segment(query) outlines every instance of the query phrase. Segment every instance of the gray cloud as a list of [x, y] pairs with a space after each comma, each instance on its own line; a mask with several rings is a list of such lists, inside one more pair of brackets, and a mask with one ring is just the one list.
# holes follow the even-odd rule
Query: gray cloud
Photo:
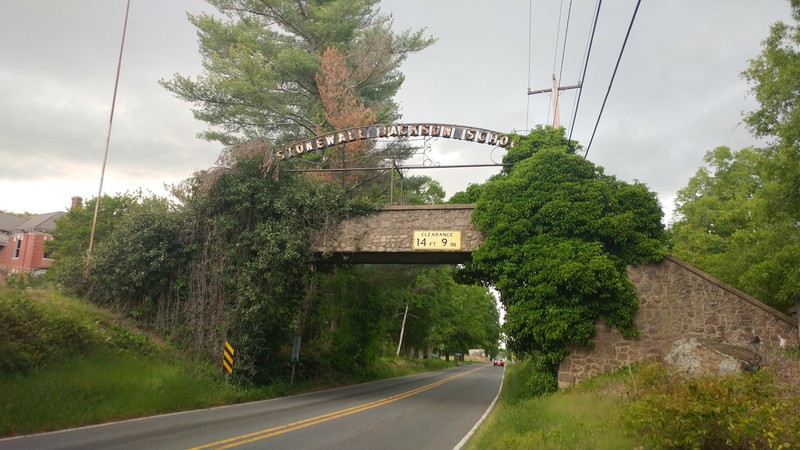
[[[671, 199], [701, 164], [703, 153], [721, 144], [737, 148], [759, 143], [740, 125], [741, 113], [756, 106], [740, 73], [760, 51], [760, 45], [774, 20], [790, 20], [788, 0], [709, 0], [705, 1], [675, 0], [668, 2], [643, 2], [588, 158], [622, 180], [640, 180], [658, 192], [667, 213], [672, 210]], [[0, 198], [0, 209], [40, 212], [61, 209], [71, 195], [95, 196], [106, 134], [125, 5], [125, 0], [74, 0], [67, 2], [30, 0], [5, 4], [0, 19], [0, 158], [0, 190], [16, 194]], [[534, 1], [531, 16], [528, 1], [437, 0], [386, 0], [381, 3], [382, 12], [392, 14], [396, 30], [426, 28], [439, 42], [419, 54], [411, 55], [402, 68], [407, 79], [397, 98], [407, 122], [457, 123], [502, 131], [520, 131], [551, 120], [549, 95], [527, 96], [527, 88], [549, 88], [552, 72], [560, 72], [560, 54], [555, 58], [559, 2]], [[211, 7], [194, 0], [133, 0], [130, 17], [106, 177], [107, 192], [158, 188], [164, 183], [176, 182], [214, 163], [220, 146], [195, 139], [205, 125], [194, 120], [187, 105], [156, 84], [176, 72], [191, 76], [201, 74], [196, 32], [185, 17]], [[621, 0], [604, 4], [572, 137], [587, 145], [636, 1]], [[574, 84], [579, 76], [595, 2], [575, 1], [573, 7], [561, 84]], [[481, 164], [499, 160], [502, 153], [474, 143], [434, 142], [431, 157], [442, 164]], [[497, 169], [419, 170], [441, 182], [449, 195], [488, 178]], [[570, 128], [576, 91], [566, 91], [560, 97], [562, 123]]]
[[[741, 124], [741, 113], [757, 106], [747, 95], [748, 85], [740, 76], [749, 59], [757, 56], [771, 24], [777, 20], [790, 21], [789, 2], [784, 0], [753, 2], [744, 0], [695, 2], [687, 0], [642, 3], [588, 158], [622, 180], [640, 180], [658, 192], [668, 217], [672, 210], [672, 197], [697, 170], [706, 151], [723, 144], [736, 148], [757, 144]], [[415, 8], [421, 3], [395, 0], [384, 3], [384, 9], [391, 10], [399, 28], [426, 26], [432, 35], [441, 37], [439, 42], [424, 55], [413, 55], [403, 68], [409, 79], [399, 94], [409, 121], [432, 117], [503, 130], [521, 130], [552, 119], [549, 94], [526, 97], [526, 88], [547, 88], [553, 71], [558, 2], [533, 2], [533, 14], [529, 15], [529, 1], [486, 2], [477, 1], [437, 2], [429, 7]], [[636, 2], [629, 0], [603, 4], [573, 135], [586, 147], [590, 137]], [[594, 2], [574, 2], [561, 84], [573, 84], [578, 77], [581, 60], [587, 40]], [[481, 181], [492, 173], [461, 175], [448, 172], [440, 177], [449, 194], [464, 189], [471, 180]], [[575, 95], [571, 90], [560, 94], [561, 123], [570, 128]], [[532, 22], [530, 66], [528, 48], [528, 17]], [[475, 151], [463, 145], [462, 154], [474, 156]], [[442, 154], [447, 160], [456, 149], [448, 148]], [[555, 67], [560, 72], [560, 52]]]

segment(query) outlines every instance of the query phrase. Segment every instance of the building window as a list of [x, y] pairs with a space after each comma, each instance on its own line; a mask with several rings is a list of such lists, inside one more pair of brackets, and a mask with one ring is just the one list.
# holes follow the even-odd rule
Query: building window
[[47, 241], [53, 239], [49, 237], [45, 237], [44, 248], [45, 246], [44, 253], [44, 258], [47, 259], [52, 259], [53, 250], [49, 249], [48, 250]]
[[20, 237], [15, 240], [15, 246], [14, 251], [13, 258], [19, 258], [21, 250], [22, 238], [23, 237]]

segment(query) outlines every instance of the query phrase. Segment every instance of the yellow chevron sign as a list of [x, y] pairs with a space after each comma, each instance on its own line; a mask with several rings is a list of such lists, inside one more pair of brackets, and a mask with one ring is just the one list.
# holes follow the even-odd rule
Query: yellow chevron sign
[[222, 362], [225, 369], [230, 375], [232, 372], [234, 363], [233, 359], [234, 351], [233, 347], [226, 341], [225, 343], [225, 347], [223, 355], [224, 356]]

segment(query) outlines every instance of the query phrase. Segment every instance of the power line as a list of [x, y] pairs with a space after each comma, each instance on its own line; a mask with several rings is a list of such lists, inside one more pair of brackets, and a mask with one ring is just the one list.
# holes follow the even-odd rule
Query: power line
[[[559, 43], [563, 9], [563, 0], [561, 0], [557, 24], [557, 32], [554, 47], [553, 65], [552, 72], [553, 86], [557, 85], [555, 76], [558, 53], [558, 43]], [[554, 125], [559, 122], [557, 107], [557, 99], [551, 99], [551, 103], [549, 104], [546, 123], [550, 121], [550, 113], [553, 112], [554, 116]], [[557, 95], [557, 91], [553, 88], [554, 95]], [[529, 96], [531, 92], [529, 88]]]
[[553, 114], [553, 127], [556, 128], [560, 127], [560, 117], [558, 101], [559, 91], [570, 89], [578, 89], [581, 85], [580, 81], [576, 85], [568, 86], [560, 86], [561, 76], [563, 72], [563, 68], [565, 56], [566, 45], [568, 37], [569, 25], [571, 16], [572, 0], [570, 0], [566, 22], [564, 40], [561, 58], [561, 65], [557, 79], [556, 74], [556, 65], [558, 58], [558, 47], [563, 11], [563, 0], [561, 0], [558, 20], [557, 35], [555, 44], [553, 64], [552, 85], [551, 89], [543, 89], [531, 90], [529, 80], [528, 96], [532, 95], [549, 92], [551, 93], [551, 102], [548, 111], [547, 123], [549, 122], [551, 109]]
[[[528, 90], [530, 90], [531, 82], [531, 61], [532, 39], [532, 4], [533, 0], [529, 0], [529, 29], [528, 38], [529, 42], [528, 51]], [[525, 126], [526, 129], [530, 129], [529, 123], [530, 101], [530, 96], [527, 99]]]
[[[578, 70], [578, 78], [581, 79], [581, 74], [584, 73], [584, 69], [588, 61], [586, 60], [587, 56], [591, 43], [590, 37], [591, 33], [587, 36], [586, 43], [584, 47], [584, 57]], [[573, 113], [577, 110], [579, 95], [576, 95], [573, 102]], [[570, 124], [570, 138], [574, 127], [574, 122]], [[595, 11], [597, 11], [599, 4], [597, 1], [595, 4]]]
[[586, 159], [596, 132], [605, 106], [609, 95], [622, 57], [636, 17], [641, 1], [642, 0], [638, 0], [634, 11], [624, 40], [610, 81], [596, 122], [584, 156]]
[[559, 72], [558, 80], [558, 84], [561, 85], [564, 64], [566, 51], [566, 47], [568, 38], [569, 26], [571, 17], [572, 1], [570, 0], [566, 22], [564, 40], [562, 49], [562, 53]]
[[[602, 0], [598, 0], [597, 4], [591, 33], [584, 63], [583, 70], [580, 80], [581, 86], [584, 83], [587, 70], [594, 38], [597, 26], [600, 11], [602, 3]], [[584, 89], [580, 89], [577, 98], [573, 113], [573, 117], [571, 122], [570, 133], [567, 140], [571, 140], [578, 109], [583, 90]]]
[[563, 7], [563, 0], [561, 0], [560, 3], [557, 31], [556, 40], [554, 47], [553, 70], [553, 74], [555, 74], [557, 60], [558, 52], [558, 42], [560, 38], [560, 32], [562, 19]]

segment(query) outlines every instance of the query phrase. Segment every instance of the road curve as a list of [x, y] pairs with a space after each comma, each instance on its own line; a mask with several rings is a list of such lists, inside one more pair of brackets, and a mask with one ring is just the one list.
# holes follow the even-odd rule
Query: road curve
[[482, 417], [499, 393], [503, 370], [490, 364], [476, 364], [308, 394], [231, 406], [164, 415], [81, 428], [0, 440], [0, 449], [228, 449], [282, 448], [303, 449], [451, 449], [458, 445]]

